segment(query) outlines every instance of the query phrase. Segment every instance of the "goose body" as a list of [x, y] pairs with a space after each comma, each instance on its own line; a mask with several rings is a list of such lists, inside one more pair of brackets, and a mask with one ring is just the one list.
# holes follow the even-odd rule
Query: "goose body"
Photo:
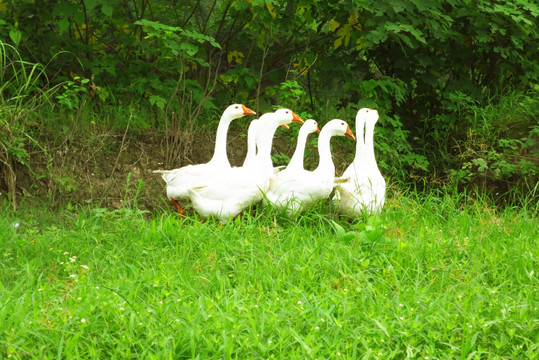
[[212, 216], [218, 218], [223, 224], [250, 206], [262, 200], [262, 192], [266, 192], [269, 187], [269, 180], [274, 172], [271, 156], [271, 148], [274, 134], [278, 126], [285, 125], [293, 121], [298, 123], [303, 121], [290, 109], [280, 109], [273, 113], [268, 113], [261, 116], [256, 127], [256, 135], [258, 152], [253, 162], [244, 167], [232, 168], [216, 177], [212, 181], [189, 189], [189, 194], [193, 207], [199, 215], [205, 218]]
[[266, 195], [269, 202], [278, 209], [285, 210], [290, 215], [298, 213], [306, 209], [315, 202], [325, 199], [329, 196], [334, 187], [335, 175], [335, 167], [331, 158], [330, 145], [331, 136], [347, 136], [355, 140], [353, 133], [346, 122], [338, 119], [334, 119], [327, 123], [322, 129], [319, 136], [318, 145], [320, 159], [318, 167], [313, 171], [309, 171], [302, 169], [293, 169], [293, 171], [284, 171], [276, 175], [271, 179], [269, 190]]
[[227, 135], [229, 126], [232, 121], [246, 115], [251, 115], [256, 113], [241, 104], [232, 104], [223, 113], [218, 126], [213, 157], [208, 163], [192, 165], [188, 165], [174, 170], [155, 170], [154, 173], [161, 174], [166, 184], [167, 196], [174, 204], [180, 213], [184, 213], [182, 208], [178, 205], [177, 200], [185, 206], [190, 204], [189, 198], [188, 189], [198, 184], [202, 181], [231, 168], [228, 158], [226, 150]]
[[355, 158], [342, 175], [343, 182], [339, 183], [336, 187], [336, 191], [334, 200], [338, 211], [342, 214], [349, 217], [355, 217], [362, 216], [365, 211], [368, 213], [375, 213], [380, 212], [384, 205], [385, 199], [386, 182], [379, 170], [375, 158], [373, 141], [375, 125], [379, 118], [378, 111], [371, 109], [363, 108], [358, 111], [356, 118], [356, 132], [358, 135], [358, 139]]

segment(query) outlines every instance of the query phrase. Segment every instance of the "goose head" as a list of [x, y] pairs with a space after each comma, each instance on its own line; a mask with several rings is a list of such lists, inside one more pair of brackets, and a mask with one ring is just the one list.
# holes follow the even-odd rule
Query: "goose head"
[[358, 111], [358, 112], [356, 116], [356, 125], [359, 126], [361, 125], [358, 125], [362, 122], [367, 122], [375, 124], [378, 121], [379, 117], [378, 111], [374, 109], [367, 108], [363, 108]]
[[320, 128], [319, 130], [318, 123], [313, 119], [309, 119], [305, 121], [300, 130], [300, 132], [305, 132], [306, 134], [310, 134], [314, 132], [319, 133], [320, 133]]
[[235, 119], [248, 115], [252, 115], [256, 114], [254, 111], [246, 107], [245, 105], [241, 104], [233, 104], [229, 106], [228, 106], [226, 110], [224, 111], [223, 115], [231, 119]]
[[276, 110], [273, 114], [274, 114], [273, 120], [274, 119], [278, 125], [278, 126], [282, 126], [286, 128], [288, 128], [288, 124], [292, 122], [303, 124], [304, 122], [300, 117], [291, 110], [286, 108]]
[[322, 128], [321, 135], [338, 136], [345, 136], [355, 140], [355, 137], [348, 124], [344, 120], [338, 119], [334, 119], [330, 121]]

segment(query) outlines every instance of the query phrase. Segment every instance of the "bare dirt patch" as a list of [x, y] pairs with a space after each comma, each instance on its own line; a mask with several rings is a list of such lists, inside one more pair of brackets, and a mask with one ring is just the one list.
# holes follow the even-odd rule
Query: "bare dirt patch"
[[[38, 149], [31, 153], [30, 164], [32, 173], [26, 166], [17, 165], [17, 198], [19, 203], [28, 204], [36, 202], [49, 203], [54, 206], [75, 205], [89, 205], [98, 207], [117, 208], [135, 204], [141, 208], [151, 211], [168, 206], [165, 194], [165, 185], [160, 176], [152, 173], [153, 170], [165, 168], [166, 150], [166, 138], [162, 132], [150, 130], [135, 134], [125, 134], [120, 131], [96, 131], [95, 133], [73, 136], [59, 144], [48, 145], [46, 139], [40, 141], [49, 155]], [[213, 153], [215, 137], [214, 130], [200, 130], [192, 144], [188, 156], [182, 155], [171, 168], [208, 161]], [[246, 154], [246, 141], [245, 130], [231, 129], [228, 138], [228, 153], [231, 164], [237, 166], [242, 164]], [[277, 134], [274, 140], [273, 154], [283, 154], [274, 165], [286, 165], [286, 157], [291, 157], [295, 148], [295, 137], [299, 129], [290, 129], [294, 134]], [[355, 148], [355, 144], [337, 142], [334, 146], [334, 156], [338, 175], [342, 172]], [[306, 153], [306, 168], [313, 169], [318, 162], [317, 148], [309, 143]], [[7, 198], [6, 184], [3, 178], [0, 182], [0, 198]]]

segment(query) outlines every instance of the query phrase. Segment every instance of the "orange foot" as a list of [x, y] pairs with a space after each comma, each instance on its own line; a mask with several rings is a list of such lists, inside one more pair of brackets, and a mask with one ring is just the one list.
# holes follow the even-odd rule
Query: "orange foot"
[[176, 208], [181, 217], [185, 217], [186, 213], [185, 212], [180, 206], [175, 199], [171, 199], [171, 201]]

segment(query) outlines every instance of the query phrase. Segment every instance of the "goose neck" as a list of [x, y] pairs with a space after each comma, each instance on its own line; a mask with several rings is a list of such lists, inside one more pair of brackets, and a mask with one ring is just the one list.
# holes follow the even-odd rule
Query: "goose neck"
[[212, 158], [210, 162], [218, 162], [230, 165], [227, 154], [227, 135], [229, 126], [233, 119], [229, 116], [223, 115], [219, 123], [216, 134], [216, 139], [214, 153]]
[[330, 146], [331, 134], [326, 132], [322, 132], [319, 137], [318, 145], [319, 155], [319, 165], [315, 171], [330, 171], [333, 175], [335, 170], [331, 155], [331, 150]]
[[365, 136], [364, 132], [365, 126], [365, 121], [357, 118], [356, 123], [356, 151], [355, 155], [354, 160], [355, 163], [359, 162], [363, 159], [365, 151]]
[[370, 123], [368, 122], [365, 126], [365, 140], [364, 153], [367, 160], [367, 161], [376, 162], [375, 157], [373, 141], [374, 133], [374, 123]]
[[288, 167], [294, 168], [298, 168], [303, 169], [304, 155], [307, 137], [306, 135], [300, 132], [300, 133], [298, 137], [296, 149], [288, 165]]
[[277, 127], [275, 126], [268, 127], [259, 137], [258, 147], [258, 151], [256, 157], [258, 164], [268, 171], [273, 169], [273, 163], [271, 157], [271, 153], [273, 138]]

